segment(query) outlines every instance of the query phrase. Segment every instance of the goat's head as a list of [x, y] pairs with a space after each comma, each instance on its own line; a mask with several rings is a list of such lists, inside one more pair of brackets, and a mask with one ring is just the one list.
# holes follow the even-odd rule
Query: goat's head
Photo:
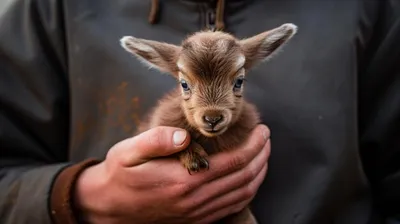
[[134, 55], [142, 62], [149, 66], [170, 74], [176, 78], [180, 85], [182, 97], [182, 106], [189, 124], [206, 136], [211, 137], [221, 134], [232, 124], [237, 121], [242, 110], [242, 96], [244, 85], [244, 79], [248, 70], [257, 64], [268, 59], [284, 45], [297, 31], [297, 27], [292, 24], [284, 24], [279, 27], [264, 32], [248, 38], [239, 40], [227, 33], [205, 31], [195, 33], [184, 40], [180, 46], [152, 40], [141, 39], [130, 36], [125, 36], [120, 40], [122, 47]]

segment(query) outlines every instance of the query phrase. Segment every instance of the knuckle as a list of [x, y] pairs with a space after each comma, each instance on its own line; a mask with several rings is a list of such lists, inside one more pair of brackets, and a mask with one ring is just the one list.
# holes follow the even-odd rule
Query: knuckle
[[228, 168], [230, 169], [234, 169], [243, 168], [246, 164], [246, 158], [242, 155], [238, 154], [240, 155], [236, 155], [231, 159], [229, 160], [228, 164]]
[[176, 213], [183, 217], [184, 215], [185, 217], [189, 215], [187, 215], [190, 211], [189, 207], [184, 203], [180, 202], [182, 203], [176, 203], [175, 206], [175, 213]]
[[241, 212], [247, 204], [248, 203], [244, 201], [244, 202], [237, 203], [236, 205], [232, 207], [232, 208], [229, 212], [229, 214], [233, 214]]
[[253, 146], [254, 147], [257, 149], [262, 149], [264, 146], [266, 142], [265, 143], [264, 138], [261, 134], [254, 143], [255, 142]]
[[243, 177], [244, 183], [248, 183], [253, 181], [256, 176], [255, 172], [251, 169], [246, 169], [242, 172], [244, 172]]
[[248, 187], [253, 193], [254, 195], [258, 190], [263, 181], [265, 174], [266, 171], [261, 171], [260, 173], [256, 175], [254, 179], [250, 182], [248, 183]]
[[176, 185], [176, 191], [175, 189], [176, 194], [178, 197], [182, 197], [187, 195], [193, 191], [194, 190], [194, 186], [190, 184], [186, 183], [181, 183]]
[[267, 139], [269, 139], [271, 135], [271, 131], [269, 127], [265, 125], [264, 124], [265, 131], [264, 129]]
[[254, 195], [254, 191], [250, 185], [251, 184], [249, 184], [245, 186], [243, 190], [243, 195], [245, 199], [249, 199], [253, 197]]
[[236, 206], [232, 209], [232, 213], [236, 213], [240, 212], [243, 208], [241, 207], [244, 207], [240, 204]]
[[267, 139], [269, 139], [270, 135], [270, 131], [268, 127], [265, 126], [264, 128], [260, 128], [256, 133], [253, 133], [256, 135], [254, 139], [250, 145], [249, 146], [253, 148], [254, 150], [254, 148], [258, 149], [262, 149], [266, 143], [265, 137]]

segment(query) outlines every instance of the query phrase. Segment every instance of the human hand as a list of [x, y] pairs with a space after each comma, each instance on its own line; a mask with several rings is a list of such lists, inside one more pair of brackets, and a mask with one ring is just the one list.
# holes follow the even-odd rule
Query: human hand
[[[174, 138], [174, 132], [181, 129], [169, 127], [157, 127], [134, 137], [121, 141], [110, 149], [104, 161], [87, 169], [81, 173], [75, 186], [74, 197], [75, 206], [84, 220], [90, 223], [173, 223], [210, 223], [241, 210], [252, 200], [264, 178], [267, 170], [267, 162], [270, 152], [269, 130], [263, 125], [259, 125], [252, 133], [248, 140], [240, 148], [227, 152], [222, 152], [209, 157], [210, 169], [191, 176], [178, 160], [171, 158], [160, 158], [183, 150], [190, 142], [190, 137], [186, 131]], [[181, 144], [175, 145], [173, 139], [181, 140]]]

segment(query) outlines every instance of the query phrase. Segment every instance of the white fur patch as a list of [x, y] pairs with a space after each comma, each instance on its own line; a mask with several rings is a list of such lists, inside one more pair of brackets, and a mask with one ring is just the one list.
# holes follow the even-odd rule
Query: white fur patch
[[220, 39], [222, 40], [218, 40], [216, 43], [217, 48], [223, 52], [225, 52], [225, 54], [228, 50], [227, 42], [228, 43], [225, 39], [224, 39]]
[[180, 70], [184, 70], [185, 68], [184, 69], [184, 64], [180, 61], [177, 62], [177, 66]]
[[150, 53], [155, 53], [157, 54], [156, 50], [150, 46], [144, 43], [138, 39], [134, 37], [130, 36], [125, 36], [120, 39], [120, 43], [122, 47], [129, 51], [132, 51], [133, 47], [134, 48], [138, 50], [143, 51]]
[[298, 27], [294, 24], [290, 23], [286, 23], [286, 24], [281, 25], [287, 30], [291, 29], [293, 31], [292, 36], [296, 34], [298, 29]]
[[238, 69], [242, 67], [243, 67], [243, 66], [245, 62], [245, 57], [244, 55], [240, 55], [237, 59], [235, 66], [237, 66], [234, 68]]
[[288, 24], [284, 24], [277, 28], [276, 27], [277, 32], [276, 30], [272, 35], [268, 35], [268, 36], [265, 40], [265, 42], [274, 42], [279, 39], [283, 36], [286, 35], [287, 32], [291, 30], [292, 32], [292, 33], [287, 40], [291, 39], [292, 35], [293, 37], [295, 33], [296, 35], [297, 30], [297, 26], [293, 24], [289, 23]]

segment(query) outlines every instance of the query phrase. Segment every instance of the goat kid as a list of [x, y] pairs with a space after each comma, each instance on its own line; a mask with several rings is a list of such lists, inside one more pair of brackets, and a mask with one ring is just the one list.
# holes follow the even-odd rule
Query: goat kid
[[[154, 68], [161, 72], [170, 73], [178, 82], [178, 86], [162, 98], [150, 114], [147, 121], [143, 122], [138, 128], [137, 134], [158, 126], [170, 126], [186, 129], [191, 135], [191, 143], [186, 149], [176, 154], [180, 161], [190, 174], [209, 167], [207, 155], [236, 148], [245, 141], [254, 127], [261, 122], [257, 109], [243, 98], [244, 81], [249, 69], [269, 59], [285, 45], [297, 33], [297, 25], [288, 23], [245, 39], [238, 39], [228, 33], [217, 31], [199, 31], [187, 37], [179, 46], [163, 42], [138, 38], [130, 36], [125, 36], [120, 39], [121, 46], [150, 68]], [[225, 218], [223, 223], [257, 223], [250, 210], [247, 208], [236, 214]]]

